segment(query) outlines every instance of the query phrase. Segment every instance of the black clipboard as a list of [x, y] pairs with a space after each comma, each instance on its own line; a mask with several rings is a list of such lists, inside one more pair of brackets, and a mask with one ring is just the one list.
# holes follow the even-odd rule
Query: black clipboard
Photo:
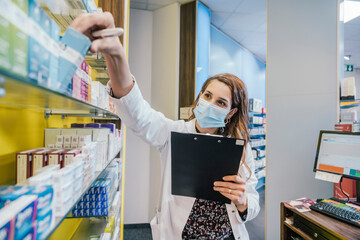
[[231, 201], [212, 188], [215, 181], [223, 181], [222, 178], [228, 175], [237, 175], [245, 143], [244, 139], [227, 138], [218, 136], [199, 134], [194, 134], [171, 132], [171, 170], [172, 176], [171, 191], [173, 195], [178, 195], [217, 201], [225, 203], [231, 203]]

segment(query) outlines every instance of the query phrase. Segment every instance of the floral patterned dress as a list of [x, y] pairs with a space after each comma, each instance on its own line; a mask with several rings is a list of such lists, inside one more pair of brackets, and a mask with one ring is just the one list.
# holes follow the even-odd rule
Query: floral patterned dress
[[183, 230], [182, 235], [182, 239], [186, 240], [191, 239], [222, 239], [230, 237], [232, 235], [232, 231], [229, 218], [227, 212], [225, 204], [219, 202], [208, 200], [196, 199], [186, 224]]

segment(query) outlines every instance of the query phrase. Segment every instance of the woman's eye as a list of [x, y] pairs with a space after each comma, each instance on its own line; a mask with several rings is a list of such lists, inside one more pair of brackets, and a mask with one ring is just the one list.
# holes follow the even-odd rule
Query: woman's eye
[[203, 95], [207, 98], [210, 98], [210, 95], [209, 94], [205, 94]]
[[224, 102], [220, 101], [217, 103], [221, 106], [225, 107], [226, 105]]

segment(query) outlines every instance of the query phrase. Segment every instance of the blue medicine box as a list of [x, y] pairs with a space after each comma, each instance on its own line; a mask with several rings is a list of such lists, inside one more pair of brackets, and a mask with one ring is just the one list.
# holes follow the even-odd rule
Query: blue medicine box
[[51, 226], [53, 218], [54, 218], [52, 210], [49, 210], [45, 215], [41, 216], [38, 215], [37, 220], [37, 238], [40, 239], [44, 239], [44, 234], [48, 233], [47, 232], [47, 230], [49, 230]]
[[60, 88], [59, 91], [68, 95], [72, 95], [72, 80], [74, 73], [75, 75], [76, 70], [81, 64], [91, 45], [90, 39], [86, 36], [70, 27], [68, 27], [64, 35], [60, 41], [60, 49], [61, 47], [60, 54], [59, 63], [61, 67], [61, 71], [59, 71]]
[[58, 46], [59, 44], [60, 28], [53, 19], [52, 21], [51, 19], [51, 32], [50, 37], [52, 38], [54, 46], [53, 45], [54, 52], [51, 54], [50, 59], [50, 67], [49, 72], [48, 87], [51, 89], [56, 90], [60, 87], [58, 79], [59, 61], [59, 51], [58, 53], [59, 48]]
[[[38, 84], [47, 87], [48, 85], [48, 81], [50, 74], [50, 66], [51, 56], [52, 54], [46, 47], [42, 46], [41, 56], [40, 63], [40, 69], [41, 75], [40, 75], [38, 80]], [[41, 8], [41, 26], [45, 33], [45, 40], [48, 44], [48, 46], [52, 46], [50, 45], [51, 25], [51, 20], [45, 11]]]
[[[32, 80], [37, 83], [39, 79], [41, 82], [41, 61], [43, 48], [39, 42], [31, 36], [29, 36], [28, 39], [28, 77]], [[41, 21], [41, 11], [42, 11], [41, 7], [37, 4], [36, 0], [29, 0], [29, 7], [28, 14], [31, 19], [39, 26], [33, 24], [33, 27], [37, 27], [30, 30], [36, 32], [40, 29]]]

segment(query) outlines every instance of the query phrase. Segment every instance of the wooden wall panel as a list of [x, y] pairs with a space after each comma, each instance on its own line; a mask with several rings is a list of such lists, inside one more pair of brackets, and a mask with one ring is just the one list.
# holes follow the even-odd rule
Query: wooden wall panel
[[[124, 12], [125, 4], [124, 0], [99, 0], [99, 5], [98, 7], [103, 9], [104, 12], [111, 12], [114, 18], [115, 24], [116, 27], [120, 27], [124, 29], [125, 29], [124, 24], [124, 20], [125, 14], [124, 16], [125, 10]], [[121, 43], [123, 44], [123, 36], [124, 35], [120, 36]]]
[[[181, 6], [180, 21], [180, 61], [179, 92], [179, 108], [184, 107], [188, 107], [193, 104], [194, 100], [195, 91], [196, 75], [196, 9], [197, 3], [194, 1]], [[180, 117], [180, 111], [179, 114]]]

